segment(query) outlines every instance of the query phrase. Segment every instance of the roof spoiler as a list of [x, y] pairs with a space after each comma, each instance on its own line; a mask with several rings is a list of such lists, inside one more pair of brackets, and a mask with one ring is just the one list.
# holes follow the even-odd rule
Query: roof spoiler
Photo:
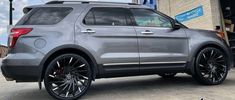
[[34, 8], [32, 7], [26, 7], [23, 9], [23, 13], [26, 14], [32, 10]]
[[140, 4], [133, 3], [129, 3], [115, 2], [110, 2], [96, 1], [68, 1], [70, 0], [64, 1], [60, 1], [56, 0], [58, 1], [50, 1], [45, 4], [58, 4], [71, 3], [76, 3], [89, 4], [103, 4], [101, 3], [106, 4], [110, 4], [108, 3], [113, 4], [123, 4], [134, 5], [138, 5]]

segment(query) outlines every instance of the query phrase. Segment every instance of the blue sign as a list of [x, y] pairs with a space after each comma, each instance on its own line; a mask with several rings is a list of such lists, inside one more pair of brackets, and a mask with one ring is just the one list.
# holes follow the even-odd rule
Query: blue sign
[[183, 13], [175, 16], [175, 19], [180, 22], [182, 22], [190, 20], [198, 17], [203, 16], [203, 7], [201, 6], [198, 7], [189, 11]]
[[141, 4], [151, 7], [152, 9], [156, 9], [156, 0], [139, 0]]

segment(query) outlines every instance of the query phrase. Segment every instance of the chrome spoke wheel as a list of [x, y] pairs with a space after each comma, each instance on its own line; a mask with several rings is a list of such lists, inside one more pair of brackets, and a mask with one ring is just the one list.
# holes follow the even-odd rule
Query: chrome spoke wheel
[[227, 58], [225, 54], [225, 53], [218, 49], [214, 48], [210, 47], [212, 48], [207, 48], [203, 50], [199, 54], [197, 58], [196, 63], [197, 77], [198, 77], [202, 78], [198, 80], [202, 81], [207, 84], [221, 84], [219, 83], [223, 82], [227, 75], [228, 71], [228, 63], [226, 59]]
[[74, 54], [65, 54], [67, 55], [63, 55], [57, 58], [51, 62], [47, 71], [45, 75], [45, 85], [50, 94], [57, 99], [75, 99], [81, 96], [86, 92], [89, 87], [91, 83], [91, 72], [90, 67], [86, 60], [79, 56]]

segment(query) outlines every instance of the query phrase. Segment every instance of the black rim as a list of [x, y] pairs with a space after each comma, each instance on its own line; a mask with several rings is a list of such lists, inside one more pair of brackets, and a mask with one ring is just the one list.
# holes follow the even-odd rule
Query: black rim
[[81, 57], [69, 55], [60, 58], [50, 65], [52, 65], [53, 66], [47, 75], [47, 83], [49, 88], [52, 93], [60, 97], [65, 98], [71, 98], [78, 97], [83, 94], [84, 91], [86, 91], [90, 84], [90, 75], [89, 70], [90, 72], [89, 66], [84, 59], [79, 58]]
[[220, 51], [221, 50], [215, 49], [208, 49], [201, 53], [201, 55], [199, 57], [197, 67], [198, 65], [201, 74], [203, 78], [204, 78], [212, 82], [213, 83], [221, 82], [224, 78], [225, 76], [226, 78], [227, 68], [227, 63], [225, 54]]

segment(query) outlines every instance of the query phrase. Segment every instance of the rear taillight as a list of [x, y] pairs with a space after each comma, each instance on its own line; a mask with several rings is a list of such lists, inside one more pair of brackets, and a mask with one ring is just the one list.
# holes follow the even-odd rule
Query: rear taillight
[[16, 43], [18, 38], [21, 36], [26, 34], [32, 31], [34, 29], [30, 28], [13, 28], [12, 30], [11, 28], [11, 33], [9, 39], [9, 47], [12, 48], [14, 47]]

